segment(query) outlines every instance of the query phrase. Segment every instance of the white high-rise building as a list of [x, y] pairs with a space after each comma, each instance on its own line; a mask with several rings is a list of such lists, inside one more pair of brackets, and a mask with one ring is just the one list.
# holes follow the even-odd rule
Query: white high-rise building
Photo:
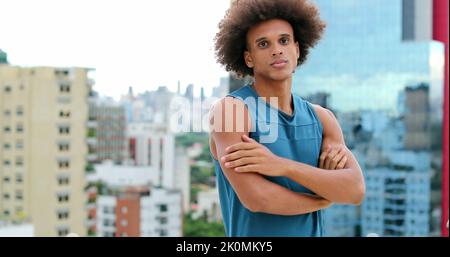
[[128, 148], [131, 163], [137, 166], [150, 166], [154, 172], [158, 176], [154, 184], [167, 189], [177, 189], [181, 190], [183, 198], [183, 209], [186, 213], [189, 209], [190, 195], [190, 175], [189, 160], [183, 150], [179, 149], [177, 150], [175, 144], [175, 135], [169, 131], [168, 127], [160, 124], [140, 123], [130, 123], [128, 127], [127, 135], [129, 144]]

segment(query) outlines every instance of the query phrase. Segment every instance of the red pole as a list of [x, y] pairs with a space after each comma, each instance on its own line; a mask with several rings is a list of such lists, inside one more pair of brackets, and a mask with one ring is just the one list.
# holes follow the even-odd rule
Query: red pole
[[444, 90], [443, 134], [442, 151], [442, 208], [441, 231], [442, 236], [448, 237], [448, 231], [447, 224], [449, 217], [449, 57], [449, 47], [448, 43], [449, 37], [449, 15], [448, 11], [449, 5], [449, 0], [434, 0], [433, 5], [433, 39], [445, 43], [445, 67]]

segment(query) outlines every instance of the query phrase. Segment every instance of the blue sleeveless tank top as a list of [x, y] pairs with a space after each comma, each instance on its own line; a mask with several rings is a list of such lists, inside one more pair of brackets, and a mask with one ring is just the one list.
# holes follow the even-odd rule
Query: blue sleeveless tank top
[[[247, 107], [252, 121], [252, 129], [249, 136], [264, 145], [276, 155], [313, 166], [318, 167], [320, 153], [322, 141], [322, 125], [312, 106], [296, 94], [292, 94], [294, 109], [293, 114], [289, 115], [272, 106], [259, 97], [254, 89], [249, 84], [227, 95], [235, 98], [242, 99]], [[262, 237], [275, 236], [298, 237], [323, 236], [322, 211], [318, 211], [306, 214], [289, 216], [252, 212], [243, 206], [223, 172], [218, 161], [213, 158], [220, 203], [225, 230], [227, 236], [249, 236]], [[266, 179], [296, 192], [314, 193], [296, 182], [285, 177], [275, 177], [265, 176]]]

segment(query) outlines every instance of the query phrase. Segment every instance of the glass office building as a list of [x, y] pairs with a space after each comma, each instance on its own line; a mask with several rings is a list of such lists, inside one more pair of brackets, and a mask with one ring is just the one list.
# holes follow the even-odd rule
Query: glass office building
[[445, 55], [443, 44], [432, 40], [432, 0], [341, 0], [337, 1], [316, 0], [322, 18], [327, 24], [327, 29], [321, 42], [311, 51], [308, 61], [294, 73], [294, 91], [304, 98], [328, 108], [334, 112], [342, 128], [347, 145], [358, 159], [366, 180], [366, 199], [361, 206], [336, 205], [325, 211], [325, 228], [327, 236], [365, 236], [370, 233], [376, 233], [381, 236], [420, 236], [439, 235], [440, 223], [440, 179], [442, 167], [442, 136], [443, 75]]

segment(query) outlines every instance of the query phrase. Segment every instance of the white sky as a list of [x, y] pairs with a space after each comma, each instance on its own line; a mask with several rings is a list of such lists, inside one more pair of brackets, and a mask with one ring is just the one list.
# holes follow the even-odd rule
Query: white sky
[[127, 92], [129, 86], [133, 86], [134, 92], [156, 89], [159, 85], [165, 85], [175, 92], [179, 79], [183, 92], [187, 83], [194, 83], [198, 92], [203, 85], [208, 95], [211, 91], [211, 87], [219, 84], [220, 77], [227, 74], [215, 60], [213, 39], [218, 30], [217, 26], [229, 5], [230, 0], [49, 0], [0, 0], [0, 49], [7, 52], [9, 61], [12, 65], [27, 66], [58, 66], [69, 67], [74, 66], [95, 68], [96, 89], [100, 94], [112, 96], [116, 99]]

